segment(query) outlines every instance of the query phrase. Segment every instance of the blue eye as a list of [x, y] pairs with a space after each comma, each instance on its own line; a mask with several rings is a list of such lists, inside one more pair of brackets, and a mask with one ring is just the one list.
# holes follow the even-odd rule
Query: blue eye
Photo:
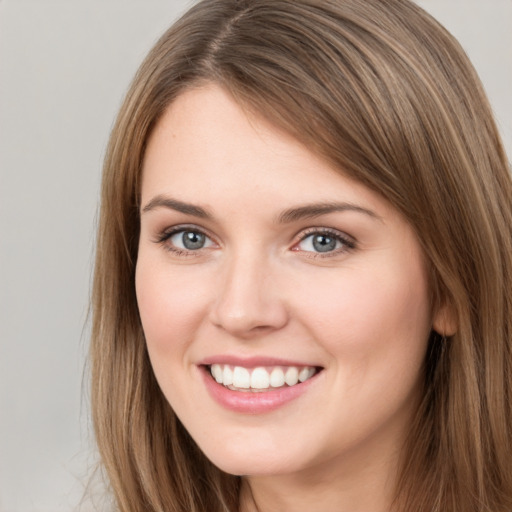
[[304, 236], [300, 242], [296, 246], [298, 250], [309, 252], [325, 254], [326, 253], [337, 252], [352, 249], [356, 246], [352, 241], [344, 237], [340, 234], [330, 232], [316, 231]]
[[207, 237], [202, 233], [197, 232], [193, 231], [181, 231], [176, 233], [172, 236], [169, 239], [174, 246], [184, 249], [189, 250], [197, 250], [205, 247], [207, 241]]
[[178, 252], [181, 251], [197, 251], [214, 245], [213, 241], [207, 236], [199, 230], [179, 228], [169, 233], [166, 233], [159, 238], [158, 242], [165, 244], [169, 250]]

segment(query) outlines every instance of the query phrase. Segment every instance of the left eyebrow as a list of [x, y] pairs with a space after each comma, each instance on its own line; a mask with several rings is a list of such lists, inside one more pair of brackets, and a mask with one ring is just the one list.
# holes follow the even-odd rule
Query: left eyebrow
[[295, 222], [300, 220], [313, 218], [335, 212], [339, 212], [352, 211], [366, 215], [374, 219], [382, 221], [382, 217], [371, 210], [351, 203], [345, 202], [340, 203], [334, 202], [330, 202], [326, 203], [315, 203], [288, 209], [282, 212], [277, 218], [277, 223], [281, 224]]

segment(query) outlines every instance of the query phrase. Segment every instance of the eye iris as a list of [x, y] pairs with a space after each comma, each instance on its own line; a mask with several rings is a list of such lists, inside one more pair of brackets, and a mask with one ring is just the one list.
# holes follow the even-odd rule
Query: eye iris
[[194, 250], [199, 249], [203, 247], [205, 243], [205, 235], [195, 232], [190, 232], [188, 231], [183, 233], [182, 237], [182, 241], [185, 248], [190, 250]]
[[321, 252], [328, 252], [334, 250], [336, 247], [336, 239], [327, 235], [319, 234], [313, 237], [313, 246], [316, 251]]

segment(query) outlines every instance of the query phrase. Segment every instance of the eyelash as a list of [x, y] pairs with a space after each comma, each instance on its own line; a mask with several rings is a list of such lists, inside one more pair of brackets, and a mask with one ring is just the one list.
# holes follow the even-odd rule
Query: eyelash
[[178, 256], [185, 257], [193, 257], [199, 255], [200, 249], [196, 250], [190, 250], [178, 248], [166, 242], [168, 242], [175, 234], [189, 232], [202, 235], [212, 241], [212, 237], [208, 235], [205, 231], [194, 226], [188, 225], [178, 225], [161, 232], [154, 241], [157, 243], [162, 245], [168, 251]]
[[[313, 235], [327, 236], [334, 239], [337, 242], [341, 243], [342, 247], [324, 253], [312, 251], [301, 251], [309, 258], [327, 258], [340, 255], [340, 254], [349, 252], [356, 249], [356, 243], [353, 238], [343, 233], [333, 229], [327, 228], [316, 228], [312, 227], [305, 230], [298, 241], [293, 244], [292, 251], [300, 251], [297, 247], [303, 242]], [[175, 234], [189, 232], [199, 234], [210, 240], [214, 240], [205, 231], [194, 226], [186, 225], [179, 225], [169, 229], [165, 230], [160, 233], [153, 242], [163, 245], [166, 250], [178, 256], [185, 257], [189, 257], [198, 256], [202, 248], [195, 250], [190, 250], [178, 248], [166, 242], [168, 242]]]
[[353, 238], [337, 230], [326, 228], [317, 228], [313, 227], [305, 230], [301, 235], [300, 239], [293, 246], [292, 250], [300, 250], [295, 248], [310, 237], [314, 235], [327, 236], [334, 239], [337, 242], [341, 243], [342, 247], [324, 253], [311, 251], [301, 251], [310, 258], [327, 258], [337, 256], [341, 254], [349, 252], [356, 249], [356, 243]]

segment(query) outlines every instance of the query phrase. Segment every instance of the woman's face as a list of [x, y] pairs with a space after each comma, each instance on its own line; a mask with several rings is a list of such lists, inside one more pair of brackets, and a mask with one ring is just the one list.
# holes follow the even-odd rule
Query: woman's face
[[414, 232], [402, 216], [377, 194], [339, 173], [312, 152], [259, 117], [246, 113], [221, 89], [213, 85], [184, 92], [167, 110], [150, 138], [143, 166], [140, 240], [136, 276], [137, 299], [152, 366], [162, 390], [178, 417], [206, 455], [221, 469], [234, 474], [267, 475], [353, 469], [355, 463], [364, 467], [381, 466], [395, 456], [405, 435], [419, 393], [422, 365], [432, 324], [425, 262]]

